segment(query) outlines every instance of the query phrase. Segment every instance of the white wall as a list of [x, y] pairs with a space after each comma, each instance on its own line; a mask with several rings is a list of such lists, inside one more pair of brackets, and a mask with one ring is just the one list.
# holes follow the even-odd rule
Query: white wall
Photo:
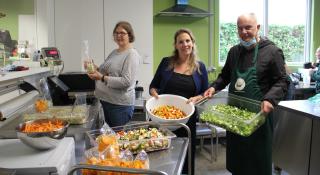
[[19, 26], [18, 30], [19, 40], [25, 40], [29, 41], [29, 44], [33, 44], [35, 40], [36, 36], [35, 27], [35, 16], [33, 15], [18, 15], [18, 26]]
[[64, 72], [77, 71], [81, 71], [83, 66], [81, 51], [82, 46], [81, 44], [83, 40], [88, 40], [90, 47], [90, 57], [103, 60], [104, 56], [104, 39], [103, 16], [103, 0], [55, 0], [54, 9], [54, 20], [55, 44], [60, 50], [61, 55], [65, 65]]
[[18, 43], [20, 43], [22, 40], [24, 44], [24, 41], [28, 41], [28, 47], [26, 51], [26, 52], [32, 60], [33, 53], [35, 49], [36, 38], [35, 21], [35, 15], [18, 15], [18, 33], [19, 39]]
[[54, 38], [54, 8], [52, 8], [54, 5], [54, 1], [48, 0], [35, 0], [35, 8], [34, 8], [36, 19], [36, 29], [37, 37], [35, 45], [35, 48], [39, 50], [44, 47], [53, 46], [55, 45]]
[[54, 33], [54, 1], [52, 0], [34, 0], [34, 15], [31, 16], [26, 19], [26, 18], [20, 15], [19, 20], [19, 40], [28, 40], [30, 44], [31, 43], [34, 48], [32, 49], [36, 49], [39, 50], [44, 47], [55, 46]]

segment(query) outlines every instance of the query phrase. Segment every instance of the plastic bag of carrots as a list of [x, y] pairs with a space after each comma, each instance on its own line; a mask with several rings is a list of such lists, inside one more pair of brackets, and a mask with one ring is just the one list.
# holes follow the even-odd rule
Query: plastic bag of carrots
[[[90, 149], [85, 152], [86, 158], [86, 162], [85, 164], [93, 165], [106, 166], [113, 166], [125, 168], [150, 169], [149, 168], [149, 159], [147, 154], [145, 151], [141, 151], [136, 157], [135, 160], [133, 154], [128, 150], [123, 151], [117, 156], [116, 157], [112, 156], [104, 156], [106, 155], [115, 154], [113, 153], [104, 153], [107, 152], [111, 151], [114, 149], [109, 149], [107, 148], [102, 154], [98, 151], [97, 147], [93, 147], [95, 148]], [[83, 169], [85, 170], [82, 170], [83, 175], [131, 175], [131, 173], [117, 172], [100, 171], [87, 169]]]
[[35, 105], [35, 110], [38, 112], [44, 112], [48, 110], [49, 105], [47, 100], [43, 99], [37, 99], [35, 102], [34, 107]]

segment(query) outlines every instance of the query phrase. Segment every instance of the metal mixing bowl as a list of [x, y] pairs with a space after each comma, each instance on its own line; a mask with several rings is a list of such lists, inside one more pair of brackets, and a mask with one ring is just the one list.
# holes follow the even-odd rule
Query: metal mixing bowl
[[57, 130], [46, 132], [22, 132], [22, 131], [25, 127], [27, 123], [40, 123], [47, 122], [51, 120], [59, 120], [61, 119], [36, 119], [19, 124], [16, 128], [17, 136], [23, 143], [31, 147], [32, 148], [39, 150], [45, 150], [55, 148], [59, 143], [65, 136], [66, 135], [69, 124], [67, 121], [61, 120], [63, 122], [64, 127]]

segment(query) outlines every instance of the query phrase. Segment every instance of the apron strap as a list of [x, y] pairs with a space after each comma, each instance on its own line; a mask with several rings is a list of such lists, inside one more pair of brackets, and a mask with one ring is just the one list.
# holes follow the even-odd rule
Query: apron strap
[[[252, 59], [252, 63], [256, 66], [256, 62], [258, 53], [258, 48], [259, 44], [257, 43], [255, 47], [253, 61]], [[236, 64], [237, 65], [236, 68], [238, 69], [239, 68], [238, 63], [239, 65], [239, 56], [238, 59], [235, 61], [237, 61]]]

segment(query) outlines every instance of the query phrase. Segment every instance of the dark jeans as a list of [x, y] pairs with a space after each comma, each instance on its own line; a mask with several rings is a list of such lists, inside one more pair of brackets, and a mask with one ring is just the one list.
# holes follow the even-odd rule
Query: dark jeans
[[134, 110], [134, 106], [130, 106], [118, 105], [113, 104], [100, 100], [101, 103], [103, 108], [105, 120], [107, 124], [111, 127], [124, 125], [129, 122], [133, 115]]

